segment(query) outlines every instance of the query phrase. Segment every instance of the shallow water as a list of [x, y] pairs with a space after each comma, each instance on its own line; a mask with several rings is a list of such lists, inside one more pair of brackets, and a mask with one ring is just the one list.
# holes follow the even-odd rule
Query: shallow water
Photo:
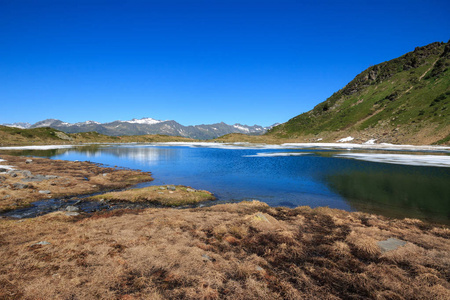
[[[88, 161], [114, 166], [133, 168], [152, 172], [155, 181], [138, 186], [169, 184], [186, 185], [198, 189], [205, 189], [211, 191], [222, 201], [237, 201], [255, 199], [265, 202], [272, 206], [284, 206], [293, 207], [301, 205], [308, 205], [312, 207], [325, 206], [353, 211], [357, 210], [395, 217], [419, 218], [442, 223], [450, 223], [450, 169], [445, 167], [450, 156], [445, 153], [425, 153], [411, 152], [398, 161], [413, 164], [415, 155], [426, 154], [436, 162], [433, 166], [403, 165], [389, 159], [388, 163], [378, 162], [386, 152], [361, 150], [280, 149], [276, 147], [272, 149], [240, 147], [222, 148], [156, 145], [113, 145], [101, 146], [78, 147], [70, 149], [14, 151], [15, 154], [41, 156], [58, 159]], [[406, 154], [396, 151], [390, 151], [387, 157], [398, 154]], [[342, 154], [354, 154], [358, 152], [357, 159]], [[363, 160], [367, 156], [371, 161]]]

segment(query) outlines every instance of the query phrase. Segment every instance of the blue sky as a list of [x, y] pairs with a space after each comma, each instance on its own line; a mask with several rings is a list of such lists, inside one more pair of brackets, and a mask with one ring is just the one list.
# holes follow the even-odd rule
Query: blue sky
[[184, 125], [205, 124], [219, 122], [267, 125], [285, 121], [312, 108], [343, 87], [359, 73], [370, 66], [400, 56], [421, 46], [437, 41], [447, 42], [450, 38], [450, 1], [424, 1], [408, 0], [372, 1], [217, 0], [105, 1], [89, 0], [37, 0], [33, 1], [11, 0], [0, 0], [0, 123], [26, 121], [32, 123], [49, 117], [69, 122], [92, 120], [103, 122], [145, 117], [165, 120], [174, 119]]

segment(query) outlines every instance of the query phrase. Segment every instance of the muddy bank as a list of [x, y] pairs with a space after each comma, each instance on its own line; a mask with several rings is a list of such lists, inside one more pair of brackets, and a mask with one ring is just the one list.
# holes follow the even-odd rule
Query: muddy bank
[[[32, 157], [20, 157], [0, 154], [0, 175], [0, 212], [5, 212], [11, 210], [29, 206], [33, 202], [46, 199], [63, 198], [87, 194], [92, 194], [97, 192], [124, 188], [139, 183], [153, 180], [150, 173], [137, 170], [133, 170], [107, 167], [97, 164], [89, 162], [75, 162]], [[6, 168], [5, 165], [10, 167]]]

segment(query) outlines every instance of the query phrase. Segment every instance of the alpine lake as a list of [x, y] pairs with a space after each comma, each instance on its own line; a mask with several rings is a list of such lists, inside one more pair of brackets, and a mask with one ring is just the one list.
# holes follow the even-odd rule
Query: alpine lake
[[71, 148], [44, 150], [7, 150], [8, 154], [43, 157], [74, 161], [89, 161], [106, 165], [151, 171], [154, 181], [140, 184], [134, 187], [172, 184], [189, 186], [196, 189], [203, 189], [214, 193], [218, 200], [200, 205], [211, 205], [227, 202], [237, 202], [245, 200], [258, 200], [273, 206], [297, 207], [305, 205], [313, 207], [326, 206], [351, 211], [359, 211], [377, 214], [395, 218], [416, 218], [436, 223], [450, 224], [450, 165], [412, 165], [383, 160], [377, 161], [354, 159], [351, 155], [356, 153], [362, 157], [376, 155], [429, 157], [449, 159], [449, 151], [429, 151], [425, 152], [413, 151], [371, 150], [315, 147], [311, 148], [239, 145], [219, 145], [200, 143], [198, 144], [130, 144], [75, 146]]

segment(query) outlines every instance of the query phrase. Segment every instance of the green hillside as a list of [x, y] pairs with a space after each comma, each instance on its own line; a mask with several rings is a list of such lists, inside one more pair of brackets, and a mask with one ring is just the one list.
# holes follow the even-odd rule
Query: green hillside
[[98, 132], [87, 132], [67, 134], [61, 131], [47, 127], [28, 129], [24, 129], [2, 126], [0, 124], [0, 146], [27, 145], [60, 144], [71, 144], [94, 143], [116, 143], [139, 142], [169, 142], [178, 141], [185, 142], [196, 141], [188, 138], [162, 135], [151, 135], [129, 136], [109, 136], [97, 133]]
[[266, 134], [278, 137], [287, 138], [302, 138], [309, 141], [319, 140], [332, 141], [348, 136], [354, 137], [356, 142], [363, 142], [373, 138], [380, 142], [424, 144], [448, 144], [450, 139], [450, 106], [450, 43], [436, 42], [423, 47], [417, 47], [414, 51], [392, 60], [371, 67], [361, 73], [342, 89], [335, 93], [325, 101], [319, 104], [310, 111], [297, 116], [287, 122], [272, 129]]

